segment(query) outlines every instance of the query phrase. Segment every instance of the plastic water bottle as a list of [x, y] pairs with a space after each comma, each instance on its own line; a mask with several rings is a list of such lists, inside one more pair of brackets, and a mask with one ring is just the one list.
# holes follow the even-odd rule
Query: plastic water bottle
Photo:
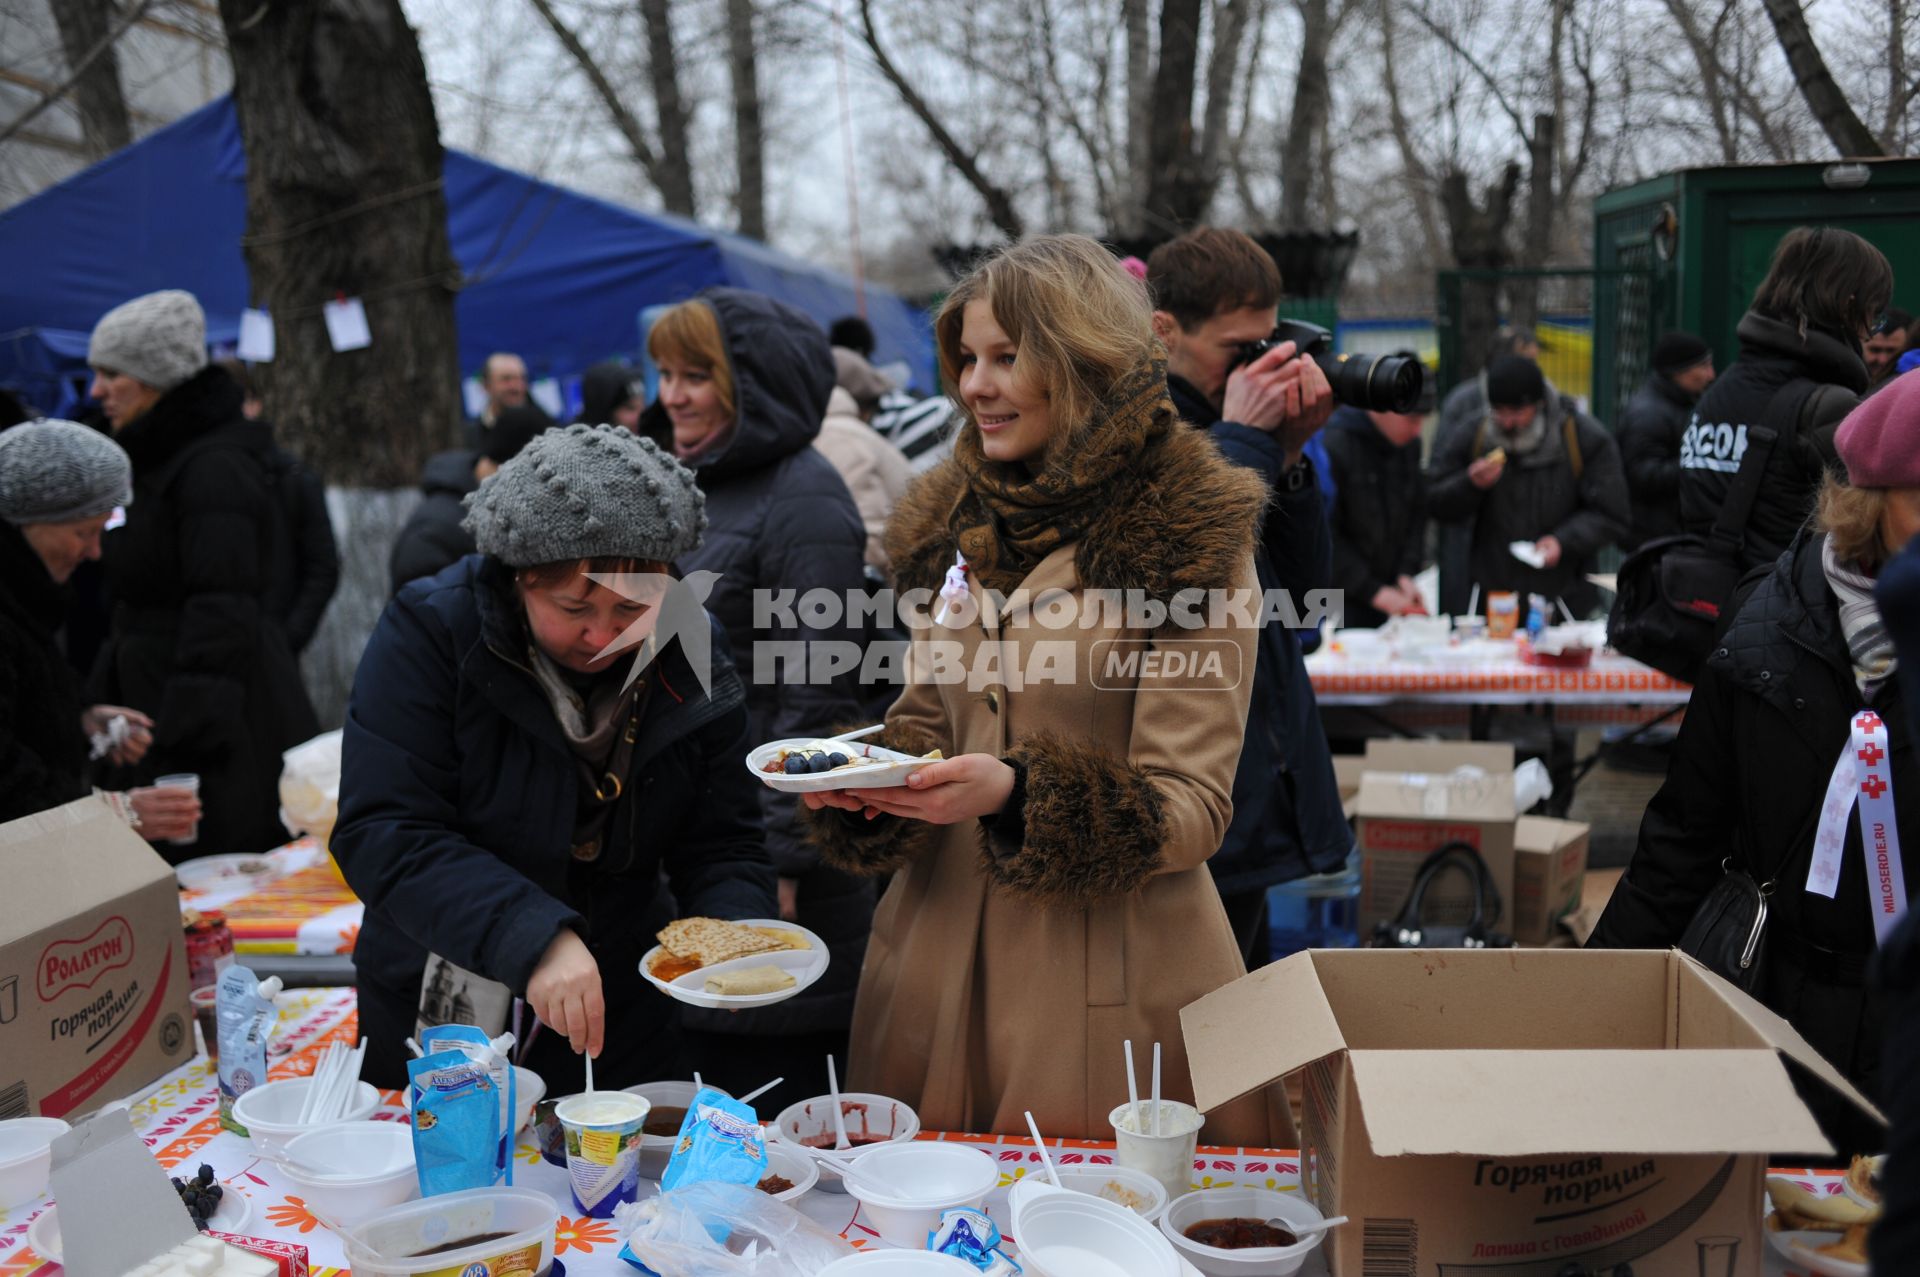
[[1547, 600], [1539, 594], [1530, 594], [1526, 630], [1530, 642], [1537, 640], [1547, 624], [1548, 608]]
[[1359, 851], [1355, 850], [1341, 870], [1302, 878], [1270, 887], [1267, 895], [1270, 953], [1271, 961], [1311, 948], [1349, 948], [1358, 946], [1358, 901], [1360, 893]]

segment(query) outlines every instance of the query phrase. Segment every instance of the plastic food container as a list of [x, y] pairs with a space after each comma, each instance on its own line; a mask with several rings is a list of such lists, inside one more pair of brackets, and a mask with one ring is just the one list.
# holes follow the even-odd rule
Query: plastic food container
[[297, 1119], [313, 1081], [309, 1076], [270, 1082], [252, 1089], [239, 1096], [233, 1106], [234, 1119], [247, 1129], [255, 1147], [265, 1153], [280, 1154], [295, 1136], [343, 1121], [359, 1122], [370, 1118], [380, 1107], [380, 1093], [372, 1084], [362, 1081], [355, 1084], [354, 1098], [344, 1113], [329, 1123], [300, 1123]]
[[[344, 1240], [347, 1258], [354, 1277], [417, 1277], [422, 1274], [480, 1272], [495, 1277], [531, 1277], [549, 1272], [555, 1256], [555, 1229], [561, 1208], [546, 1194], [527, 1189], [494, 1187], [461, 1191], [423, 1199], [389, 1209], [352, 1228]], [[486, 1242], [471, 1242], [473, 1238], [504, 1234]]]
[[877, 1144], [858, 1159], [858, 1169], [889, 1188], [884, 1195], [856, 1182], [847, 1182], [846, 1191], [862, 1204], [867, 1221], [885, 1241], [898, 1246], [924, 1247], [928, 1234], [938, 1226], [941, 1213], [956, 1207], [982, 1207], [989, 1192], [998, 1185], [998, 1166], [988, 1154], [964, 1145], [929, 1141]]
[[292, 1164], [282, 1164], [279, 1171], [302, 1190], [303, 1198], [331, 1222], [349, 1228], [386, 1209], [414, 1198], [419, 1193], [410, 1128], [397, 1122], [356, 1121], [321, 1128], [296, 1136], [286, 1144], [286, 1155], [309, 1167], [324, 1168], [327, 1173], [313, 1173]]
[[[901, 1102], [879, 1094], [844, 1092], [840, 1096], [844, 1123], [851, 1140], [875, 1136], [889, 1142], [912, 1141], [920, 1132], [920, 1121], [913, 1109]], [[771, 1127], [779, 1138], [801, 1145], [827, 1136], [824, 1147], [832, 1148], [834, 1132], [830, 1097], [823, 1095], [791, 1105], [781, 1112]], [[831, 1168], [820, 1166], [818, 1187], [826, 1192], [847, 1192], [840, 1175]], [[872, 1143], [867, 1149], [880, 1147]]]
[[[686, 1110], [701, 1087], [690, 1081], [657, 1081], [623, 1088], [627, 1093], [643, 1097], [652, 1105], [649, 1123], [662, 1116], [661, 1109]], [[674, 1135], [642, 1134], [640, 1174], [643, 1179], [658, 1181], [664, 1173], [676, 1139], [678, 1127], [676, 1122]], [[724, 1095], [727, 1093], [716, 1087], [708, 1087]]]
[[0, 1211], [9, 1211], [15, 1208], [36, 1203], [47, 1196], [50, 1181], [51, 1143], [72, 1128], [67, 1122], [59, 1118], [27, 1117], [0, 1122]]
[[[1062, 1188], [1115, 1203], [1131, 1210], [1149, 1223], [1156, 1221], [1165, 1210], [1169, 1200], [1165, 1186], [1144, 1171], [1112, 1164], [1079, 1163], [1055, 1166]], [[1026, 1178], [1042, 1184], [1048, 1184], [1044, 1169], [1029, 1172]]]
[[1172, 1201], [1158, 1225], [1177, 1251], [1209, 1277], [1289, 1277], [1300, 1270], [1309, 1254], [1324, 1241], [1326, 1233], [1318, 1233], [1289, 1247], [1230, 1250], [1203, 1245], [1185, 1238], [1183, 1230], [1203, 1220], [1237, 1218], [1264, 1220], [1280, 1219], [1301, 1227], [1321, 1222], [1325, 1216], [1297, 1193], [1285, 1193], [1260, 1188], [1235, 1186], [1194, 1191]]
[[1031, 1277], [1180, 1277], [1183, 1263], [1167, 1239], [1146, 1221], [1125, 1207], [1077, 1192], [1056, 1190], [1043, 1182], [1028, 1181], [1013, 1198], [1013, 1231], [1017, 1237], [1021, 1262]]
[[803, 1196], [815, 1186], [818, 1180], [820, 1168], [817, 1161], [795, 1146], [778, 1141], [769, 1141], [766, 1146], [768, 1173], [792, 1181], [793, 1187], [771, 1195], [780, 1201], [791, 1202]]

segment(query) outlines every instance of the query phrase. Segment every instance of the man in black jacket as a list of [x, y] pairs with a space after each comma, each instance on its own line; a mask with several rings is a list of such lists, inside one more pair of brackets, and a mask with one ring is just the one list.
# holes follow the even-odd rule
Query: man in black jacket
[[1339, 494], [1332, 520], [1334, 580], [1344, 595], [1346, 624], [1378, 627], [1393, 615], [1432, 613], [1437, 600], [1422, 598], [1412, 579], [1426, 561], [1426, 487], [1422, 464], [1421, 436], [1425, 418], [1434, 408], [1433, 384], [1423, 373], [1422, 397], [1408, 413], [1373, 412], [1345, 404], [1330, 419], [1322, 435]]
[[1678, 497], [1681, 443], [1695, 403], [1715, 376], [1711, 349], [1697, 335], [1672, 331], [1659, 339], [1652, 353], [1652, 371], [1623, 409], [1616, 429], [1632, 503], [1632, 529], [1625, 548], [1632, 550], [1655, 538], [1678, 534], [1681, 530]]
[[[1168, 348], [1169, 390], [1177, 409], [1188, 423], [1208, 430], [1227, 459], [1260, 473], [1274, 493], [1262, 524], [1257, 569], [1263, 590], [1285, 590], [1303, 610], [1307, 592], [1328, 587], [1332, 574], [1324, 505], [1304, 447], [1335, 406], [1325, 377], [1311, 360], [1295, 358], [1290, 342], [1238, 367], [1240, 347], [1270, 334], [1281, 289], [1280, 273], [1268, 254], [1241, 232], [1203, 227], [1157, 248], [1149, 258], [1147, 282], [1153, 296], [1155, 333]], [[1233, 788], [1233, 817], [1221, 849], [1209, 862], [1243, 949], [1256, 964], [1265, 953], [1263, 926], [1265, 890], [1274, 884], [1342, 868], [1352, 845], [1309, 677], [1296, 635], [1282, 626], [1269, 625], [1261, 635], [1247, 732]]]
[[1779, 243], [1768, 274], [1736, 328], [1740, 356], [1702, 396], [1682, 440], [1679, 504], [1684, 531], [1705, 536], [1712, 528], [1746, 453], [1750, 429], [1765, 425], [1778, 433], [1745, 528], [1743, 569], [1771, 564], [1787, 547], [1812, 512], [1823, 471], [1838, 468], [1833, 432], [1869, 385], [1862, 344], [1879, 325], [1894, 288], [1891, 267], [1877, 248], [1850, 232], [1822, 227], [1793, 229]]

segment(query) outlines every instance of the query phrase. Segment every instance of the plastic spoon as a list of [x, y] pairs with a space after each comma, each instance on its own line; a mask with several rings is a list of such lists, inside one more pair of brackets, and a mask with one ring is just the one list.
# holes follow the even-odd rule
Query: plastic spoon
[[1025, 1111], [1025, 1118], [1031, 1135], [1040, 1153], [1047, 1176], [1051, 1184], [1056, 1188], [1062, 1187], [1046, 1144], [1040, 1133], [1031, 1111]]
[[1152, 1064], [1151, 1092], [1152, 1116], [1152, 1135], [1157, 1138], [1161, 1135], [1161, 1089], [1162, 1055], [1161, 1043], [1155, 1041]]
[[846, 1132], [844, 1115], [837, 1083], [837, 1075], [833, 1059], [830, 1054], [827, 1058], [830, 1094], [836, 1140], [835, 1149], [842, 1150], [850, 1148], [851, 1144]]
[[1142, 1132], [1142, 1119], [1139, 1109], [1138, 1089], [1131, 1040], [1125, 1040], [1123, 1044], [1125, 1060], [1125, 1067], [1129, 1099], [1129, 1112], [1136, 1130]]
[[739, 1098], [738, 1103], [749, 1104], [755, 1099], [768, 1091], [784, 1082], [784, 1077], [777, 1077]]
[[585, 1071], [586, 1091], [591, 1094], [595, 1089], [593, 1077], [593, 1060], [590, 1053], [582, 1053], [585, 1061]]
[[832, 1155], [831, 1151], [799, 1144], [802, 1151], [824, 1166], [830, 1167], [847, 1180], [865, 1186], [870, 1190], [883, 1195], [890, 1195], [895, 1191], [893, 1187], [873, 1174], [856, 1169], [857, 1163], [843, 1160]]
[[829, 737], [825, 739], [840, 741], [851, 741], [877, 734], [885, 730], [886, 724], [882, 723]]
[[1314, 1224], [1299, 1225], [1281, 1218], [1274, 1218], [1264, 1221], [1269, 1226], [1279, 1228], [1292, 1234], [1300, 1240], [1315, 1236], [1348, 1222], [1349, 1216], [1342, 1215], [1322, 1220]]

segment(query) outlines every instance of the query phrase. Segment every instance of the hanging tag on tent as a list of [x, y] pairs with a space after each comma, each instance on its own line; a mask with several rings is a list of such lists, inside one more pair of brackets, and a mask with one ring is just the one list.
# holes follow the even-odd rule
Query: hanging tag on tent
[[324, 318], [333, 350], [342, 353], [368, 347], [371, 343], [371, 335], [364, 306], [359, 298], [340, 297], [324, 305]]
[[248, 363], [272, 362], [275, 354], [275, 330], [270, 315], [263, 310], [248, 308], [241, 313], [236, 354], [239, 359]]

